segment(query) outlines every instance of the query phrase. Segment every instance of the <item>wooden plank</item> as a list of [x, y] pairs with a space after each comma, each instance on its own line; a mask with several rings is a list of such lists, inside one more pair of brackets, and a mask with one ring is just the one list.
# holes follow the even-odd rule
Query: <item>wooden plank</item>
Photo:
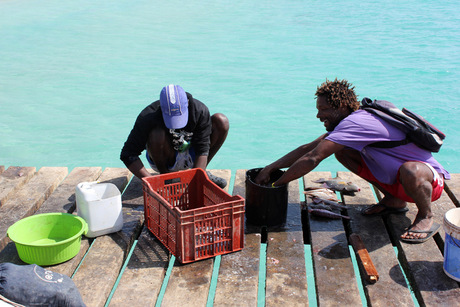
[[399, 248], [402, 260], [402, 264], [420, 305], [433, 306], [454, 306], [458, 305], [458, 299], [460, 296], [460, 289], [458, 283], [448, 277], [443, 271], [443, 257], [439, 248], [434, 239], [430, 239], [422, 244], [410, 244], [399, 241], [399, 237], [411, 223], [414, 218], [417, 211], [414, 204], [409, 204], [410, 210], [407, 214], [407, 217], [395, 215], [391, 215], [388, 220], [391, 233], [394, 238], [395, 242], [399, 242]]
[[455, 206], [460, 207], [460, 174], [451, 174], [451, 179], [445, 181], [445, 186], [444, 188], [447, 193], [451, 199]]
[[349, 237], [350, 244], [352, 245], [355, 252], [358, 264], [361, 267], [362, 275], [367, 282], [373, 283], [377, 282], [379, 278], [379, 274], [369, 254], [367, 249], [359, 235], [353, 232]]
[[[61, 206], [62, 210], [68, 209], [73, 211], [75, 208], [75, 198], [74, 194], [76, 185], [81, 182], [88, 182], [93, 181], [97, 178], [101, 179], [105, 182], [115, 184], [120, 191], [124, 189], [128, 181], [131, 176], [129, 170], [122, 168], [114, 169], [106, 169], [101, 173], [101, 167], [93, 167], [87, 168], [75, 168], [64, 182], [67, 193], [72, 193], [66, 199], [71, 201], [66, 204], [64, 200], [61, 202]], [[89, 247], [92, 240], [83, 236], [79, 252], [75, 257], [64, 263], [48, 268], [53, 271], [70, 276], [74, 273], [76, 269], [85, 255]], [[53, 203], [58, 204], [59, 209], [59, 200], [49, 198]], [[51, 205], [46, 208], [51, 210]], [[61, 195], [65, 198], [65, 192]], [[52, 196], [58, 191], [56, 190]]]
[[[409, 212], [405, 216], [391, 215], [388, 222], [390, 233], [393, 237], [394, 241], [398, 243], [398, 248], [401, 254], [401, 261], [417, 298], [421, 305], [429, 305], [451, 306], [456, 304], [460, 295], [460, 289], [458, 283], [451, 279], [444, 273], [442, 268], [444, 259], [442, 254], [444, 235], [444, 231], [441, 227], [440, 233], [422, 244], [411, 244], [400, 241], [400, 235], [410, 226], [416, 215], [418, 210], [415, 204], [408, 203]], [[433, 221], [442, 225], [445, 212], [455, 207], [447, 193], [444, 191], [440, 199], [432, 203]], [[382, 193], [377, 192], [380, 198]]]
[[[311, 235], [311, 243], [315, 273], [315, 280], [317, 288], [318, 305], [332, 306], [340, 304], [353, 305], [361, 305], [361, 301], [352, 262], [350, 256], [347, 238], [342, 221], [340, 220], [331, 220], [323, 218], [317, 218], [309, 214], [309, 224]], [[304, 178], [304, 187], [314, 186], [312, 181], [321, 178], [331, 178], [330, 172], [315, 172], [307, 174]]]
[[7, 234], [8, 228], [17, 221], [33, 214], [50, 195], [64, 178], [67, 174], [67, 167], [44, 167], [39, 170], [37, 174], [30, 179], [20, 190], [16, 191], [4, 205], [0, 209], [0, 216], [1, 220], [0, 227], [0, 249], [3, 249], [9, 241]]
[[[68, 213], [71, 208], [75, 206], [75, 198], [74, 194], [76, 184], [83, 181], [93, 181], [101, 174], [101, 168], [97, 167], [90, 168], [75, 168], [64, 180], [35, 213], [38, 214], [52, 212], [61, 212]], [[65, 263], [49, 267], [47, 268], [52, 271], [70, 276], [71, 276], [86, 252], [89, 246], [88, 239], [82, 237], [82, 240], [79, 253], [73, 258]], [[25, 264], [20, 260], [13, 242], [10, 242], [2, 251], [0, 254], [0, 262], [9, 262], [17, 264]]]
[[[245, 224], [245, 242], [244, 249], [238, 252], [222, 256], [214, 301], [214, 306], [257, 306], [258, 287], [260, 246], [261, 237], [260, 232], [260, 228]], [[239, 195], [245, 198], [245, 176], [246, 170], [237, 170], [235, 177], [233, 191], [232, 195]]]
[[[148, 229], [144, 226], [132, 255], [110, 302], [110, 306], [124, 306], [128, 305], [135, 306], [153, 306], [157, 300], [158, 296], [163, 280], [166, 268], [168, 264], [168, 250], [152, 235]], [[130, 197], [130, 204], [136, 206], [143, 207], [144, 201], [142, 189], [131, 190]]]
[[[95, 238], [88, 253], [75, 275], [73, 279], [82, 296], [84, 302], [89, 306], [103, 306], [109, 295], [117, 278], [122, 265], [135, 239], [140, 231], [143, 221], [143, 204], [134, 203], [130, 202], [142, 193], [142, 182], [137, 178], [133, 178], [122, 197], [123, 203], [123, 229], [118, 232], [102, 236]], [[126, 174], [125, 169], [118, 169], [122, 174]], [[106, 180], [103, 173], [101, 180]], [[125, 175], [115, 176], [117, 178], [125, 176]]]
[[[434, 216], [433, 217], [434, 222], [439, 224], [441, 227], [438, 234], [431, 240], [436, 240], [439, 247], [442, 252], [444, 245], [445, 233], [443, 227], [442, 228], [445, 213], [451, 209], [456, 208], [456, 207], [448, 193], [447, 192], [447, 188], [442, 194], [440, 198], [436, 201], [431, 203], [431, 209]], [[408, 203], [408, 207], [410, 210], [406, 215], [405, 221], [398, 220], [399, 223], [403, 223], [405, 229], [406, 228], [411, 225], [411, 221], [413, 221], [418, 211], [417, 206], [413, 203]], [[399, 233], [394, 233], [395, 240], [400, 241], [399, 237], [404, 231], [399, 230], [398, 229]], [[451, 184], [452, 188], [456, 186], [455, 180], [460, 180], [460, 176], [454, 176], [456, 178]], [[383, 195], [376, 189], [375, 189], [378, 196], [380, 199]]]
[[0, 178], [0, 207], [6, 202], [11, 194], [22, 187], [26, 182], [30, 180], [35, 173], [36, 169], [35, 167], [9, 167], [6, 171], [1, 173]]
[[306, 275], [305, 258], [300, 206], [299, 185], [299, 181], [293, 181], [289, 183], [289, 190], [288, 210], [286, 224], [282, 227], [275, 227], [269, 228], [267, 237], [266, 284], [266, 306], [308, 306], [308, 296]]
[[111, 183], [117, 186], [120, 191], [123, 192], [129, 182], [133, 176], [133, 175], [128, 169], [124, 168], [113, 168], [107, 167], [109, 168], [105, 168], [102, 174], [98, 179], [98, 182], [105, 183]]
[[[73, 170], [64, 180], [61, 184], [42, 205], [36, 214], [51, 212], [66, 212], [75, 206], [75, 197], [74, 199], [75, 186], [80, 182], [96, 180], [101, 174], [101, 167], [78, 167]], [[83, 236], [79, 253], [71, 259], [61, 264], [46, 267], [49, 270], [69, 276], [72, 275], [87, 251], [89, 247], [89, 240]], [[9, 262], [17, 264], [25, 264], [20, 260], [13, 242], [10, 242], [0, 253], [0, 262]], [[120, 189], [124, 188], [123, 182], [119, 178], [124, 175], [128, 175], [125, 169], [121, 169], [114, 175], [113, 170], [105, 171], [102, 177], [108, 182], [112, 182]], [[113, 182], [109, 179], [113, 176]], [[126, 185], [127, 179], [124, 180]]]
[[157, 300], [163, 281], [166, 269], [168, 265], [168, 251], [151, 233], [148, 229], [144, 227], [136, 245], [132, 255], [113, 296], [110, 302], [109, 306], [154, 306]]
[[71, 171], [71, 172], [60, 185], [53, 193], [42, 205], [37, 211], [36, 214], [48, 213], [53, 212], [72, 213], [75, 208], [75, 189], [77, 184], [84, 181], [94, 181], [101, 174], [102, 170], [100, 167], [77, 167]]
[[352, 232], [358, 234], [361, 238], [379, 274], [379, 280], [374, 284], [364, 283], [370, 305], [375, 306], [413, 306], [414, 304], [403, 274], [401, 270], [394, 250], [383, 220], [381, 216], [364, 216], [360, 213], [363, 208], [368, 205], [375, 204], [376, 200], [371, 187], [365, 180], [349, 172], [339, 172], [338, 176], [348, 182], [352, 182], [356, 184], [360, 187], [361, 191], [354, 196], [342, 196], [347, 208], [348, 215], [351, 217], [350, 227]]
[[[162, 301], [162, 305], [167, 306], [179, 306], [183, 305], [192, 306], [206, 306], [213, 268], [213, 258], [208, 259], [184, 265], [181, 265], [176, 262], [172, 270], [166, 290]], [[228, 170], [211, 170], [212, 174], [223, 178], [230, 182], [231, 172]], [[226, 188], [228, 191], [228, 184]]]
[[[443, 251], [444, 247], [445, 233], [443, 226], [445, 213], [451, 209], [456, 208], [455, 204], [452, 201], [448, 194], [444, 191], [441, 196], [438, 200], [432, 203], [431, 208], [434, 215], [434, 222], [438, 223], [441, 227], [439, 231], [439, 234], [435, 236], [435, 237], [440, 245], [440, 249]], [[411, 219], [413, 221], [417, 212], [416, 206], [412, 203], [408, 215]]]

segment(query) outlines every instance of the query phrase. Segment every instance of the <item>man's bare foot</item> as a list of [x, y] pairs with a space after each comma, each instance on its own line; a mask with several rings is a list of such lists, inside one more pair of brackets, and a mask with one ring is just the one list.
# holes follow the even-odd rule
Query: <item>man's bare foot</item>
[[425, 239], [430, 233], [432, 229], [431, 228], [433, 225], [433, 220], [434, 219], [426, 217], [428, 218], [419, 219], [421, 218], [416, 218], [414, 222], [408, 229], [408, 230], [401, 235], [401, 239]]

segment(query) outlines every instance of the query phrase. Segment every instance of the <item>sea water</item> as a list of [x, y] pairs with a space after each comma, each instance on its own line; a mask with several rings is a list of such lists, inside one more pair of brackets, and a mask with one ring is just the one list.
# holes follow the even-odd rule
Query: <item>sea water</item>
[[[460, 2], [456, 0], [446, 1], [387, 1], [303, 0], [231, 1], [217, 0], [187, 1], [126, 1], [1, 0], [0, 8], [0, 166], [85, 166], [124, 167], [118, 156], [138, 114], [147, 104], [158, 99], [161, 88], [169, 83], [177, 83], [207, 105], [212, 113], [221, 112], [228, 116], [231, 127], [227, 140], [208, 167], [218, 169], [246, 169], [264, 166], [300, 145], [311, 141], [324, 132], [324, 127], [316, 117], [314, 92], [319, 85], [327, 79], [344, 78], [353, 83], [360, 99], [367, 97], [388, 100], [422, 115], [447, 134], [444, 147], [434, 156], [451, 172], [459, 172], [460, 137], [458, 120], [460, 113]], [[331, 171], [344, 170], [331, 156], [316, 169]]]

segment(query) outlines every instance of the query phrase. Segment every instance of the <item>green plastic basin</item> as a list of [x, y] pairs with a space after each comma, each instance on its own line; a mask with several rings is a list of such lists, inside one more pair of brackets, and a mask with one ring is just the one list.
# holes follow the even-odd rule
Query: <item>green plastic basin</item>
[[64, 213], [46, 213], [31, 216], [23, 219], [10, 226], [7, 232], [10, 239], [15, 243], [20, 259], [26, 263], [41, 265], [52, 265], [64, 262], [72, 258], [79, 252], [81, 243], [81, 236], [87, 232], [88, 228], [87, 223], [80, 217], [75, 215]]

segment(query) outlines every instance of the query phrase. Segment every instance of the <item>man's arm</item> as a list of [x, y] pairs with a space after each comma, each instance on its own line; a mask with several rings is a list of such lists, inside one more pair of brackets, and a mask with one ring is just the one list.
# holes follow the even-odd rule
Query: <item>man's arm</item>
[[319, 143], [315, 148], [294, 162], [291, 166], [274, 184], [276, 186], [284, 185], [307, 174], [313, 170], [321, 161], [333, 154], [343, 149], [345, 146], [328, 140], [323, 139]]
[[317, 147], [320, 142], [327, 136], [327, 134], [323, 134], [315, 140], [310, 143], [301, 146], [290, 152], [284, 156], [272, 163], [268, 165], [260, 172], [255, 181], [259, 184], [263, 184], [268, 182], [270, 178], [270, 175], [274, 170], [290, 167], [298, 160], [303, 156], [310, 152]]
[[206, 170], [208, 157], [207, 155], [201, 155], [195, 158], [194, 168], [200, 168], [204, 170]]
[[146, 177], [151, 176], [151, 175], [144, 166], [144, 165], [140, 159], [139, 159], [137, 160], [136, 160], [129, 165], [128, 168], [134, 175], [140, 179], [144, 177]]

